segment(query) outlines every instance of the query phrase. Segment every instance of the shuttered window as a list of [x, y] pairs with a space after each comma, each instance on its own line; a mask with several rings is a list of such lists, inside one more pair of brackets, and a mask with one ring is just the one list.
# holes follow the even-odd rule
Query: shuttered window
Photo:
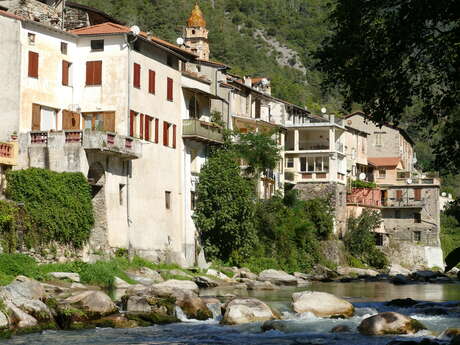
[[101, 85], [102, 81], [102, 61], [88, 61], [86, 64], [86, 85], [88, 86], [97, 85]]
[[136, 88], [140, 88], [141, 86], [141, 67], [139, 64], [135, 63], [134, 64], [134, 68], [133, 66], [134, 71], [133, 82], [133, 86]]
[[79, 130], [80, 128], [80, 114], [78, 113], [66, 110], [62, 110], [62, 129], [65, 130]]
[[67, 86], [69, 86], [69, 75], [70, 67], [71, 63], [67, 61], [63, 60], [62, 63], [62, 85]]
[[143, 139], [144, 137], [144, 114], [140, 114], [140, 131], [139, 135], [140, 139]]
[[155, 81], [156, 75], [155, 71], [151, 70], [149, 70], [149, 93], [154, 94], [155, 94]]
[[32, 131], [39, 131], [41, 126], [40, 127], [41, 121], [41, 106], [37, 104], [32, 104], [32, 123], [31, 125]]
[[176, 125], [173, 125], [173, 140], [172, 147], [175, 148], [176, 148]]
[[165, 146], [169, 146], [169, 130], [170, 124], [167, 122], [163, 122], [163, 145]]
[[159, 119], [155, 119], [155, 143], [159, 144]]
[[35, 52], [29, 51], [28, 62], [28, 76], [34, 78], [38, 78], [39, 54]]
[[420, 201], [421, 199], [421, 189], [417, 188], [415, 189], [414, 190], [414, 200], [416, 201]]
[[398, 201], [402, 201], [403, 197], [403, 193], [402, 190], [397, 190], [396, 193], [396, 200]]
[[144, 136], [145, 140], [150, 141], [151, 137], [151, 131], [152, 117], [145, 115], [145, 124], [144, 126], [145, 134]]
[[133, 137], [136, 135], [135, 130], [136, 119], [137, 113], [131, 110], [130, 113], [130, 136]]
[[167, 78], [167, 100], [169, 101], [173, 101], [173, 80], [171, 78]]

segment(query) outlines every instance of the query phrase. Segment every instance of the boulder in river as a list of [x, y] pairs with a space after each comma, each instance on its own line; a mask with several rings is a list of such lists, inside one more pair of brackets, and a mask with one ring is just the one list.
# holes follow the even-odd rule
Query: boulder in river
[[193, 280], [198, 286], [200, 288], [208, 288], [217, 287], [218, 285], [219, 284], [215, 281], [205, 276], [198, 276], [193, 279]]
[[398, 264], [391, 264], [388, 274], [391, 276], [395, 276], [399, 274], [407, 276], [408, 275], [412, 272]]
[[352, 304], [331, 294], [323, 292], [307, 291], [299, 292], [292, 295], [293, 302], [292, 305], [295, 312], [299, 313], [310, 312], [319, 317], [351, 317], [354, 313], [354, 308]]
[[385, 303], [386, 306], [391, 306], [403, 308], [409, 308], [419, 303], [419, 302], [414, 300], [410, 298], [406, 298], [404, 299], [395, 299]]
[[258, 281], [250, 280], [246, 281], [247, 290], [275, 290], [280, 288], [269, 281]]
[[3, 329], [5, 329], [9, 327], [9, 321], [7, 316], [1, 311], [0, 312], [0, 330]]
[[71, 305], [85, 313], [90, 319], [94, 319], [109, 315], [119, 310], [117, 307], [108, 295], [101, 291], [89, 290], [87, 291], [79, 292], [61, 301], [61, 304], [67, 305]]
[[350, 267], [343, 267], [339, 266], [338, 268], [337, 266], [337, 271], [340, 275], [347, 276], [369, 276], [374, 277], [380, 274], [376, 271], [371, 269], [365, 269]]
[[160, 282], [163, 282], [164, 280], [158, 272], [146, 267], [139, 268], [141, 269], [127, 271], [126, 274], [132, 279], [141, 284], [145, 285], [149, 285]]
[[345, 325], [338, 325], [334, 327], [333, 327], [330, 332], [333, 333], [342, 333], [351, 332], [351, 330], [349, 326]]
[[172, 279], [163, 282], [152, 285], [152, 287], [161, 288], [172, 288], [180, 290], [186, 290], [198, 293], [199, 289], [198, 285], [195, 282], [187, 280], [176, 280]]
[[427, 328], [422, 323], [405, 315], [394, 312], [384, 312], [364, 319], [358, 327], [358, 330], [361, 334], [368, 335], [403, 334], [413, 334]]
[[62, 279], [66, 279], [75, 282], [80, 282], [80, 276], [78, 273], [68, 272], [52, 272], [48, 275], [52, 277], [52, 278], [61, 280]]
[[225, 311], [222, 321], [222, 323], [226, 324], [235, 325], [256, 322], [271, 320], [278, 318], [269, 306], [263, 302], [257, 299], [253, 298], [236, 298], [226, 303], [223, 307]]
[[279, 285], [297, 285], [297, 278], [294, 276], [282, 271], [271, 269], [270, 269], [260, 272], [258, 279], [261, 281], [268, 281], [274, 284]]

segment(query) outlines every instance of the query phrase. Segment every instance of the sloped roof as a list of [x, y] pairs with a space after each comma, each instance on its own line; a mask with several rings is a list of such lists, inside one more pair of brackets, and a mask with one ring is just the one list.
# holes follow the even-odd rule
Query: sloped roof
[[8, 17], [19, 20], [23, 20], [26, 18], [21, 17], [3, 10], [0, 10], [0, 15], [7, 17]]
[[187, 26], [190, 27], [206, 27], [206, 22], [204, 18], [204, 16], [198, 4], [199, 3], [196, 3], [187, 22]]
[[74, 2], [66, 1], [65, 5], [68, 7], [76, 8], [81, 9], [88, 12], [92, 12], [98, 14], [108, 20], [106, 21], [112, 22], [118, 24], [124, 24], [124, 23], [104, 12], [100, 10], [93, 7], [88, 6]]
[[399, 157], [368, 157], [367, 159], [368, 163], [374, 166], [379, 167], [395, 167], [401, 162], [401, 158]]

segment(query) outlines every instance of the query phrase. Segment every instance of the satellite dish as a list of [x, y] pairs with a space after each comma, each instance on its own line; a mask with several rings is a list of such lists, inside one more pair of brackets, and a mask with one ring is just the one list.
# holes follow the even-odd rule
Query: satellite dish
[[140, 28], [136, 25], [132, 25], [134, 26], [131, 26], [130, 31], [132, 34], [137, 36], [140, 32]]
[[269, 83], [268, 79], [264, 78], [263, 78], [261, 82], [263, 84], [261, 85], [267, 86]]
[[177, 45], [181, 46], [182, 45], [184, 44], [184, 39], [182, 37], [178, 37], [176, 40]]
[[366, 174], [363, 172], [359, 174], [359, 178], [362, 182], [363, 181], [366, 179]]
[[446, 197], [447, 195], [447, 193], [446, 192], [442, 192], [441, 196], [442, 194], [442, 197]]
[[322, 109], [321, 107], [321, 113], [326, 114], [327, 110], [324, 106]]
[[413, 180], [410, 178], [409, 178], [406, 180], [407, 184], [412, 184]]

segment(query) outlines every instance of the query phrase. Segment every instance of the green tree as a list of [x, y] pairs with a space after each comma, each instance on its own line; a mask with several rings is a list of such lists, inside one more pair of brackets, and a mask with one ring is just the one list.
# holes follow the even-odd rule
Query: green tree
[[248, 258], [256, 241], [256, 236], [253, 222], [254, 210], [254, 203], [253, 186], [251, 182], [241, 176], [238, 158], [234, 151], [216, 150], [201, 169], [199, 181], [197, 188], [197, 202], [194, 217], [206, 255], [212, 259], [219, 259], [234, 264], [238, 264]]
[[413, 117], [420, 125], [429, 128], [431, 135], [438, 133], [437, 139], [433, 144], [438, 164], [455, 171], [460, 162], [460, 95], [459, 91], [460, 69], [460, 13], [457, 0], [434, 1], [428, 0], [397, 0], [375, 1], [359, 0], [355, 1], [338, 0], [330, 16], [333, 26], [333, 34], [324, 42], [324, 46], [318, 56], [321, 60], [320, 67], [328, 72], [327, 83], [334, 88], [338, 85], [346, 100], [345, 105], [349, 109], [353, 101], [362, 104], [365, 112], [371, 115], [372, 119], [381, 123], [386, 122], [399, 123], [405, 110], [420, 102], [422, 106]]
[[377, 211], [373, 211], [366, 209], [358, 218], [350, 217], [348, 220], [348, 228], [344, 240], [345, 245], [350, 254], [354, 257], [371, 266], [378, 268], [385, 268], [388, 264], [388, 260], [382, 251], [376, 248], [374, 233], [374, 230], [381, 224], [381, 216]]

